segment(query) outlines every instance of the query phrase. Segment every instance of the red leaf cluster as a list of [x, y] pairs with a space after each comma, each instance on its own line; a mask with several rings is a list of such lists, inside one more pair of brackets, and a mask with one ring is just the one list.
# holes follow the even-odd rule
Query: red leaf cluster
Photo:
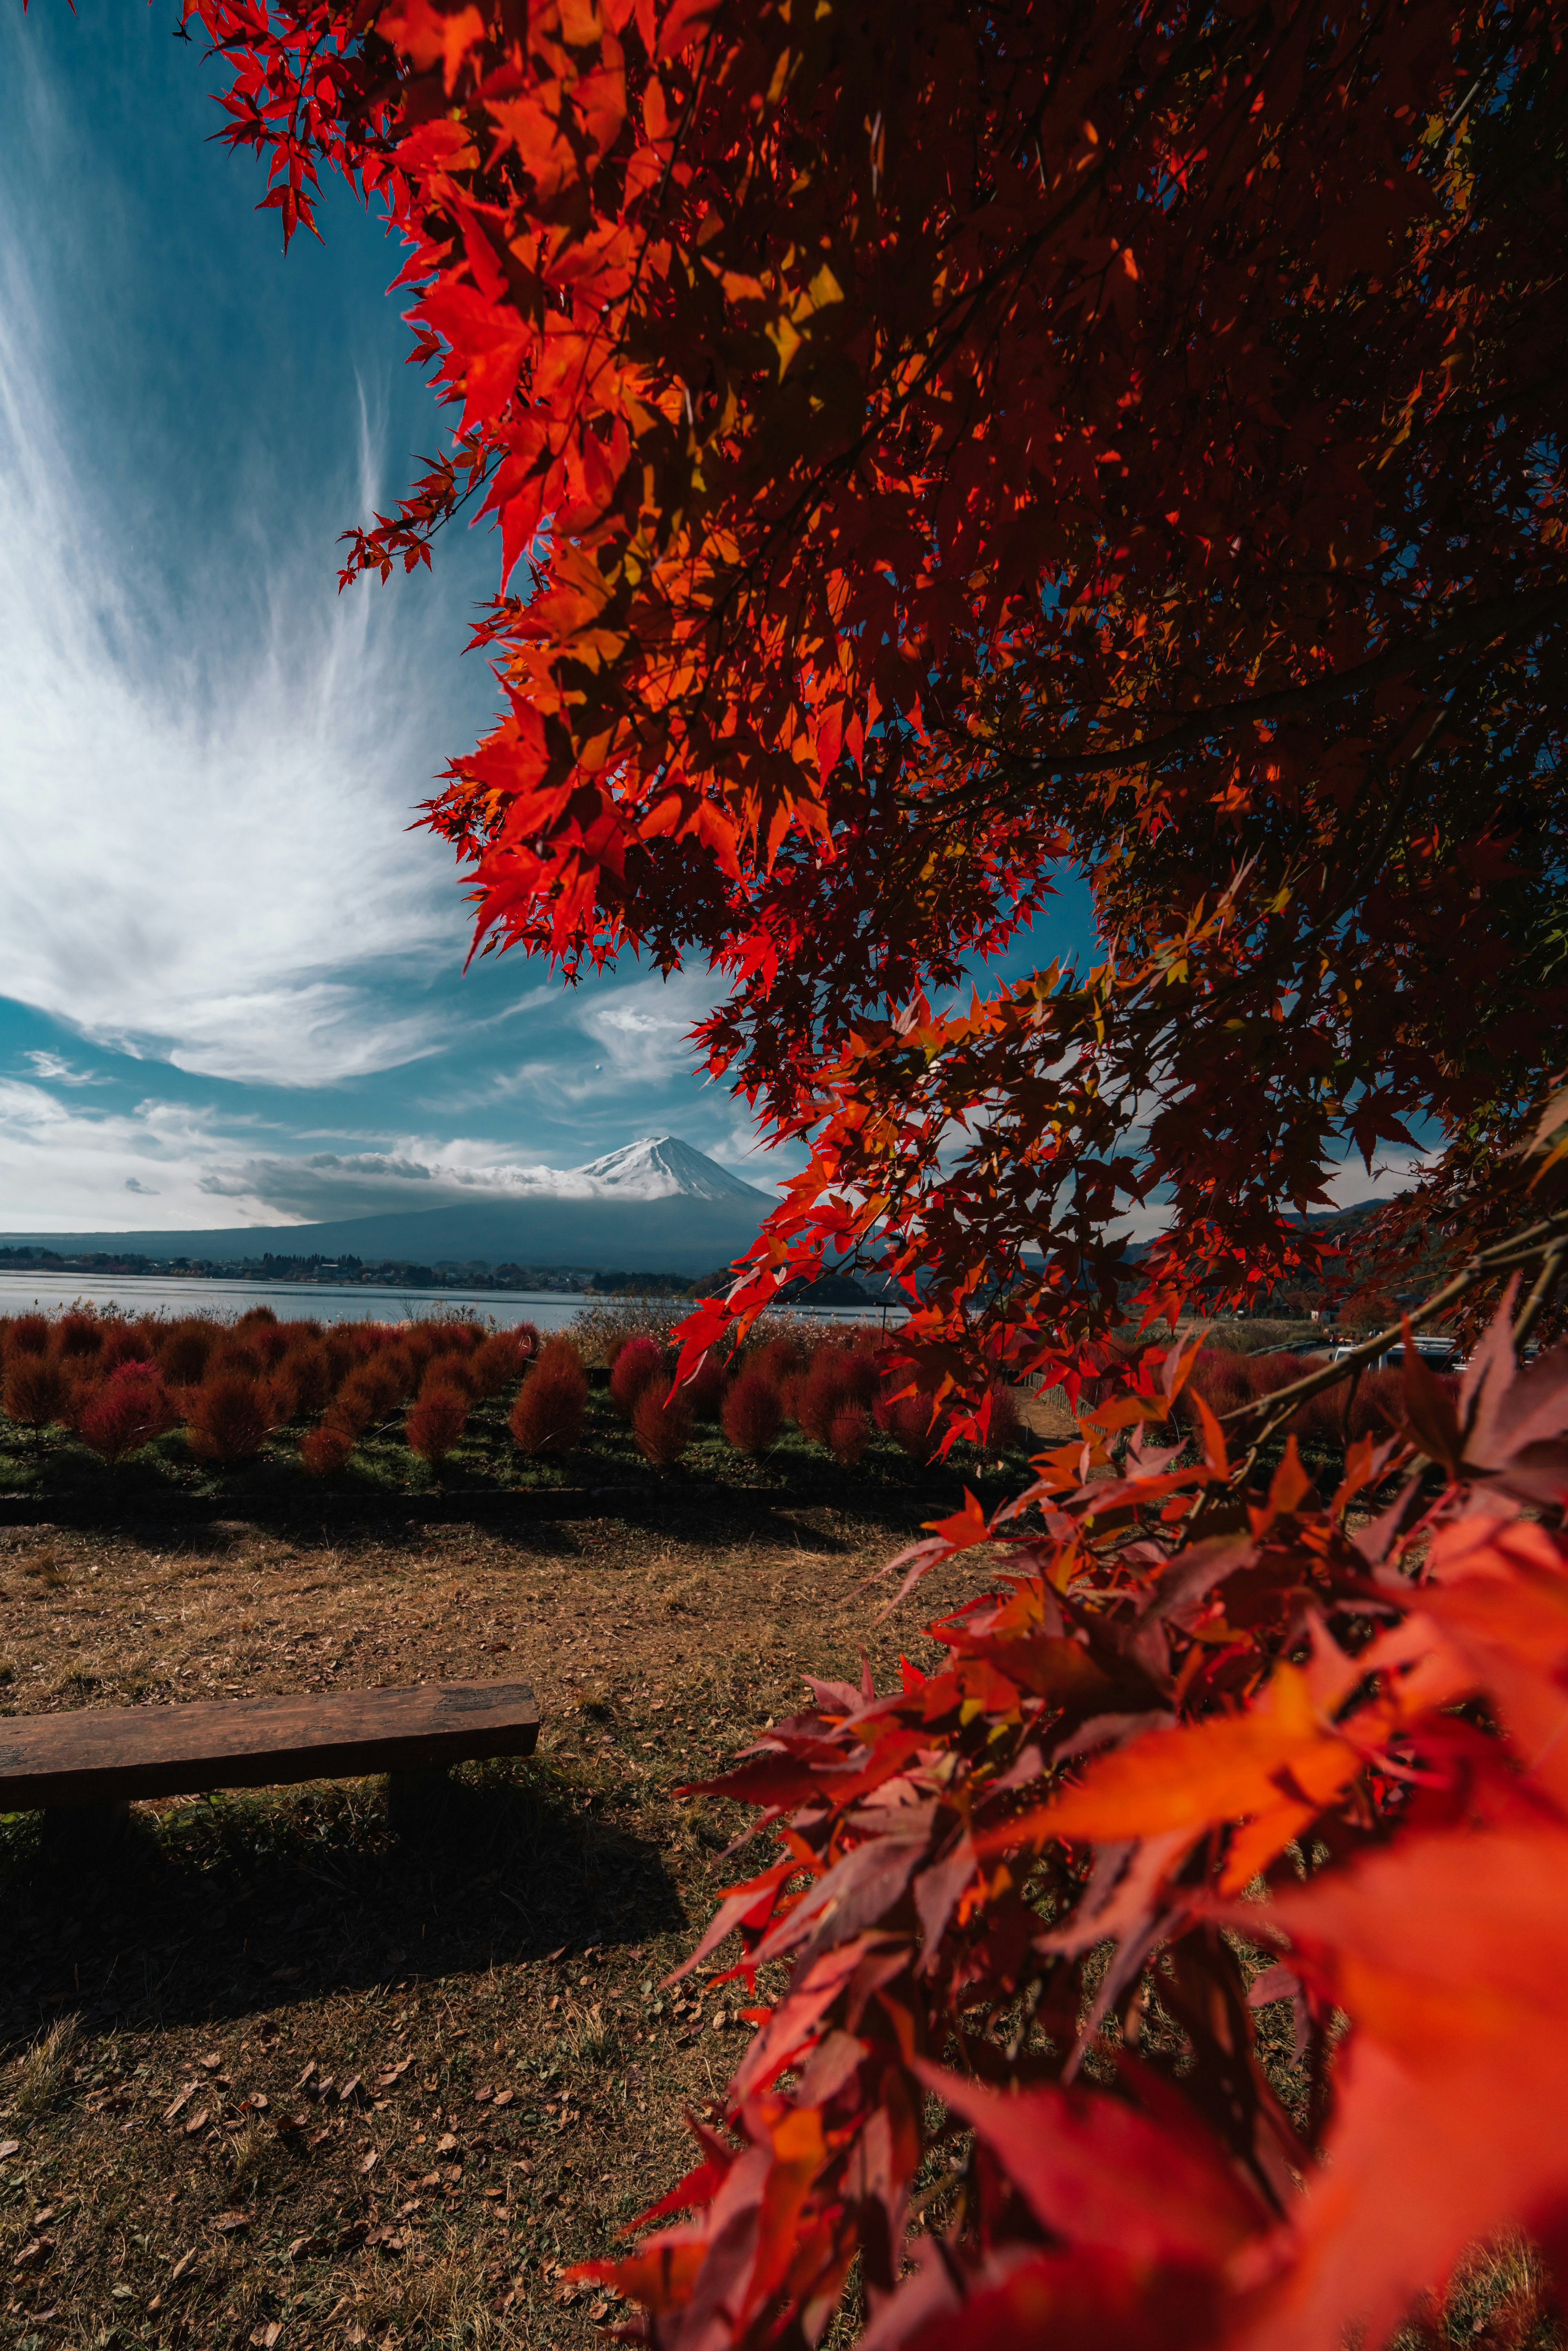
[[[1536, 0], [1500, 15], [1482, 0], [1315, 0], [1306, 10], [938, 0], [799, 12], [653, 0], [350, 7], [340, 0], [193, 0], [225, 64], [227, 138], [264, 153], [287, 240], [326, 169], [380, 193], [404, 238], [413, 331], [456, 432], [400, 511], [355, 534], [345, 577], [428, 562], [433, 537], [466, 507], [498, 528], [501, 589], [482, 624], [506, 696], [497, 726], [455, 763], [430, 818], [466, 863], [483, 938], [551, 955], [572, 975], [627, 949], [723, 974], [730, 994], [694, 1038], [705, 1061], [810, 1154], [737, 1284], [691, 1325], [689, 1362], [827, 1254], [870, 1251], [906, 1283], [923, 1389], [974, 1406], [1006, 1368], [1092, 1379], [1130, 1288], [1151, 1312], [1188, 1292], [1239, 1299], [1322, 1274], [1322, 1243], [1302, 1218], [1346, 1153], [1455, 1137], [1432, 1197], [1473, 1228], [1564, 1051], [1555, 849], [1565, 828], [1561, 677], [1568, 629], [1560, 396], [1568, 336], [1561, 148], [1568, 67], [1560, 13]], [[1104, 956], [961, 988], [1048, 909], [1065, 864], [1092, 886]], [[1160, 1200], [1167, 1218], [1141, 1263], [1124, 1244], [1126, 1206]]]
[[[1153, 1351], [1018, 1499], [988, 1520], [973, 1501], [896, 1562], [907, 1587], [957, 1552], [988, 1549], [992, 1587], [932, 1627], [944, 1661], [887, 1692], [824, 1681], [705, 1792], [758, 1806], [777, 1855], [726, 1895], [681, 1976], [732, 1949], [716, 1984], [783, 1969], [783, 1988], [747, 2011], [757, 2028], [685, 2179], [642, 2220], [649, 2233], [628, 2257], [583, 2265], [643, 2306], [632, 2336], [657, 2346], [815, 2344], [858, 2260], [872, 2351], [1045, 2343], [1168, 2351], [1169, 2343], [1336, 2351], [1353, 2328], [1375, 2349], [1477, 2241], [1521, 2226], [1560, 2249], [1568, 2232], [1568, 2165], [1554, 2118], [1568, 2076], [1554, 2023], [1568, 1956], [1568, 1754], [1561, 1739], [1568, 1653], [1568, 1346], [1520, 1369], [1500, 1320], [1453, 1396], [1412, 1356], [1402, 1374], [1402, 1435], [1354, 1446], [1340, 1489], [1320, 1503], [1290, 1445], [1266, 1489], [1238, 1478], [1207, 1402], [1201, 1458], [1158, 1437], [1176, 1422], [1197, 1352]], [[1257, 2032], [1284, 2004], [1296, 2055], [1266, 2063]]]

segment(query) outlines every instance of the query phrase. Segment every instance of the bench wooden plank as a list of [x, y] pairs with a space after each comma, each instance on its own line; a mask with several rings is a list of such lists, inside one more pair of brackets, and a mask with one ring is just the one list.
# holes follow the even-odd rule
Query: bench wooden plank
[[455, 1684], [86, 1710], [0, 1719], [0, 1811], [18, 1811], [392, 1772], [438, 1771], [456, 1762], [532, 1753], [537, 1744], [539, 1711], [528, 1685]]

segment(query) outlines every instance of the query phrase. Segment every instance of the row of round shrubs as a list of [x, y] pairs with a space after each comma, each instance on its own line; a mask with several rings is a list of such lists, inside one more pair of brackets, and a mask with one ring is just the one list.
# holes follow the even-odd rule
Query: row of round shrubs
[[[494, 1332], [463, 1319], [401, 1324], [280, 1322], [268, 1307], [256, 1307], [231, 1326], [204, 1317], [130, 1319], [75, 1310], [53, 1319], [37, 1312], [0, 1321], [0, 1401], [8, 1418], [41, 1441], [47, 1427], [65, 1426], [110, 1464], [178, 1427], [195, 1456], [223, 1468], [254, 1458], [278, 1428], [305, 1420], [298, 1455], [308, 1471], [324, 1476], [342, 1468], [359, 1440], [400, 1416], [411, 1450], [438, 1468], [463, 1437], [473, 1405], [517, 1390], [507, 1423], [517, 1448], [527, 1457], [569, 1454], [582, 1441], [590, 1384], [579, 1346], [564, 1333], [544, 1340], [529, 1322]], [[848, 1466], [860, 1461], [875, 1426], [920, 1460], [934, 1454], [942, 1432], [927, 1399], [896, 1395], [862, 1335], [835, 1332], [809, 1348], [786, 1336], [705, 1364], [697, 1376], [672, 1395], [674, 1356], [651, 1339], [636, 1338], [611, 1347], [610, 1392], [644, 1456], [661, 1466], [680, 1458], [702, 1422], [717, 1423], [731, 1447], [752, 1458], [766, 1453], [790, 1424]], [[1021, 1435], [1010, 1390], [992, 1391], [989, 1446], [1000, 1453]]]
[[[778, 1337], [723, 1359], [711, 1353], [695, 1376], [672, 1395], [674, 1358], [650, 1338], [631, 1338], [612, 1350], [610, 1393], [646, 1458], [664, 1465], [676, 1459], [691, 1442], [697, 1421], [716, 1422], [731, 1447], [746, 1456], [761, 1456], [790, 1424], [848, 1467], [859, 1463], [876, 1427], [914, 1458], [926, 1461], [936, 1450], [942, 1432], [928, 1398], [897, 1395], [898, 1380], [885, 1381], [877, 1352], [853, 1332], [826, 1334], [809, 1349], [792, 1337]], [[998, 1386], [992, 1390], [988, 1440], [992, 1451], [1004, 1452], [1018, 1443], [1022, 1431], [1010, 1388]]]
[[[1295, 1409], [1284, 1427], [1302, 1444], [1331, 1451], [1364, 1437], [1385, 1437], [1403, 1420], [1405, 1409], [1403, 1374], [1397, 1367], [1364, 1371], [1354, 1384], [1348, 1381], [1308, 1399]], [[1196, 1358], [1187, 1384], [1218, 1416], [1291, 1385], [1329, 1360], [1323, 1355], [1305, 1357], [1289, 1353], [1264, 1353], [1249, 1355], [1223, 1349], [1204, 1348]], [[1458, 1382], [1449, 1374], [1437, 1374], [1441, 1385], [1457, 1395]], [[1189, 1408], [1182, 1416], [1189, 1425], [1197, 1420]]]
[[300, 1419], [312, 1423], [300, 1440], [300, 1459], [318, 1475], [341, 1467], [356, 1441], [406, 1405], [405, 1435], [414, 1450], [437, 1462], [455, 1446], [475, 1400], [505, 1394], [539, 1348], [538, 1332], [529, 1323], [493, 1333], [463, 1320], [411, 1324], [280, 1322], [270, 1308], [257, 1307], [231, 1326], [204, 1317], [130, 1319], [74, 1310], [54, 1320], [37, 1312], [0, 1321], [0, 1402], [8, 1419], [41, 1438], [49, 1426], [65, 1426], [110, 1464], [180, 1426], [193, 1454], [225, 1468], [256, 1458], [275, 1431]]

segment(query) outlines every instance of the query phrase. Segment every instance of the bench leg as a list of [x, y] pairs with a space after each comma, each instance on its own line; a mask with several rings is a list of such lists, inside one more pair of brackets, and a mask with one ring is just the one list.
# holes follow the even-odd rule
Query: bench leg
[[452, 1790], [449, 1773], [444, 1767], [390, 1771], [386, 1776], [388, 1820], [393, 1830], [400, 1834], [419, 1835], [434, 1829], [444, 1815]]
[[43, 1810], [41, 1852], [45, 1864], [51, 1871], [90, 1870], [102, 1866], [114, 1858], [126, 1835], [130, 1808], [128, 1800], [115, 1800], [68, 1806], [52, 1806]]

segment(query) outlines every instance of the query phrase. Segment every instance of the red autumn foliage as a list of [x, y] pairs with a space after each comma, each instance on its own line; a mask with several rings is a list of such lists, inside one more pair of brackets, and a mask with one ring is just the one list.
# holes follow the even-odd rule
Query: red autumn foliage
[[728, 1367], [716, 1349], [710, 1352], [697, 1369], [684, 1381], [682, 1390], [694, 1416], [698, 1422], [717, 1423], [720, 1419], [728, 1381]]
[[637, 1395], [631, 1415], [632, 1429], [640, 1452], [657, 1466], [669, 1467], [687, 1450], [694, 1434], [695, 1417], [691, 1405], [683, 1390], [669, 1397], [664, 1377], [645, 1383]]
[[850, 1406], [868, 1406], [876, 1395], [879, 1374], [875, 1358], [868, 1351], [849, 1349], [829, 1341], [816, 1348], [805, 1376], [797, 1381], [793, 1399], [793, 1415], [803, 1433], [821, 1445], [831, 1445], [831, 1425]]
[[747, 1351], [744, 1359], [745, 1368], [758, 1372], [781, 1392], [785, 1383], [799, 1377], [807, 1369], [807, 1357], [800, 1343], [791, 1336], [782, 1335]]
[[196, 1385], [203, 1377], [219, 1340], [212, 1325], [193, 1321], [176, 1325], [157, 1347], [155, 1359], [162, 1377], [175, 1387]]
[[74, 1417], [75, 1434], [110, 1466], [179, 1425], [182, 1416], [153, 1364], [131, 1360], [119, 1365], [81, 1404]]
[[[482, 931], [583, 969], [626, 947], [729, 976], [702, 1048], [779, 1134], [811, 1149], [740, 1281], [690, 1319], [686, 1367], [830, 1250], [880, 1250], [907, 1287], [930, 1445], [967, 1433], [961, 1398], [1031, 1367], [1061, 1376], [1102, 1432], [1048, 1458], [1020, 1509], [956, 1511], [905, 1568], [986, 1545], [993, 1588], [934, 1628], [948, 1661], [886, 1693], [825, 1683], [718, 1787], [764, 1808], [779, 1856], [721, 1905], [698, 1959], [737, 1934], [740, 1976], [786, 1967], [691, 2173], [645, 2220], [688, 2215], [610, 2269], [654, 2345], [799, 2351], [821, 2339], [856, 2262], [873, 2351], [1030, 2344], [1371, 2351], [1470, 2242], [1516, 2223], [1568, 2242], [1559, 1999], [1568, 1947], [1566, 1364], [1518, 1372], [1501, 1323], [1456, 1400], [1413, 1359], [1401, 1370], [1401, 1434], [1352, 1445], [1341, 1489], [1316, 1501], [1293, 1447], [1262, 1486], [1199, 1394], [1202, 1458], [1162, 1444], [1188, 1369], [1176, 1351], [1113, 1346], [1127, 1290], [1153, 1313], [1303, 1280], [1323, 1263], [1309, 1208], [1347, 1149], [1452, 1138], [1391, 1235], [1441, 1209], [1460, 1243], [1514, 1220], [1544, 1084], [1564, 1058], [1559, 920], [1563, 795], [1565, 40], [1549, 6], [1064, 7], [1051, 0], [794, 10], [616, 0], [594, 7], [197, 0], [230, 78], [228, 137], [267, 152], [286, 239], [326, 167], [380, 193], [407, 240], [417, 345], [460, 413], [456, 437], [402, 511], [358, 536], [348, 569], [413, 568], [470, 496], [500, 523], [504, 590], [485, 623], [507, 705], [432, 812], [471, 871]], [[1105, 960], [957, 986], [1023, 934], [1069, 864], [1090, 879]], [[1258, 2057], [1251, 2007], [1287, 1997], [1301, 2044], [1301, 2096], [1287, 2105]], [[1124, 1209], [1159, 1199], [1168, 1221], [1134, 1262]]]
[[587, 1376], [574, 1350], [560, 1348], [553, 1342], [545, 1347], [524, 1377], [507, 1423], [514, 1441], [524, 1456], [570, 1453], [580, 1441], [586, 1417], [589, 1390]]
[[197, 1457], [225, 1468], [255, 1458], [283, 1416], [268, 1386], [237, 1370], [212, 1373], [188, 1401], [187, 1443]]
[[993, 1384], [988, 1390], [989, 1410], [986, 1441], [987, 1450], [995, 1455], [1004, 1455], [1024, 1444], [1026, 1433], [1014, 1390], [1007, 1384]]
[[758, 1457], [770, 1449], [783, 1429], [784, 1413], [777, 1389], [760, 1368], [744, 1368], [729, 1384], [724, 1395], [720, 1424], [728, 1445], [745, 1456]]
[[102, 1326], [96, 1316], [73, 1310], [61, 1316], [56, 1329], [56, 1346], [60, 1358], [68, 1361], [82, 1361], [96, 1355], [100, 1349], [104, 1334]]
[[13, 1319], [5, 1334], [5, 1357], [7, 1361], [26, 1356], [40, 1356], [47, 1352], [50, 1341], [50, 1327], [47, 1317], [37, 1313], [26, 1313]]
[[235, 1334], [218, 1340], [211, 1349], [206, 1367], [214, 1375], [236, 1374], [254, 1379], [260, 1378], [266, 1367], [262, 1347]]
[[626, 1419], [632, 1419], [643, 1392], [656, 1382], [667, 1388], [670, 1375], [663, 1347], [648, 1337], [633, 1337], [617, 1348], [610, 1374], [609, 1392], [614, 1406]]
[[344, 1380], [332, 1403], [331, 1417], [358, 1437], [386, 1417], [405, 1394], [404, 1366], [391, 1358], [391, 1350], [361, 1363]]
[[434, 1465], [443, 1463], [461, 1438], [467, 1422], [469, 1399], [453, 1384], [439, 1383], [423, 1386], [405, 1423], [405, 1438], [412, 1451]]
[[538, 1353], [540, 1337], [535, 1324], [525, 1322], [486, 1337], [472, 1356], [472, 1369], [480, 1394], [487, 1398], [501, 1395], [521, 1376], [524, 1366]]
[[871, 1416], [863, 1406], [852, 1401], [840, 1402], [828, 1423], [824, 1441], [838, 1461], [846, 1468], [855, 1466], [862, 1458], [872, 1432]]
[[329, 1350], [319, 1340], [308, 1338], [292, 1345], [279, 1368], [279, 1376], [287, 1380], [292, 1391], [295, 1415], [312, 1416], [323, 1411], [334, 1389], [333, 1368]]
[[[345, 576], [418, 566], [464, 503], [498, 522], [502, 590], [478, 632], [498, 657], [507, 702], [490, 737], [455, 759], [431, 819], [468, 864], [483, 933], [589, 967], [623, 947], [729, 975], [731, 994], [698, 1033], [709, 1066], [811, 1151], [740, 1288], [694, 1320], [692, 1355], [829, 1252], [881, 1252], [909, 1285], [931, 1388], [980, 1394], [987, 1364], [1092, 1375], [1128, 1280], [1150, 1299], [1301, 1284], [1324, 1261], [1307, 1207], [1345, 1151], [1407, 1142], [1412, 1117], [1457, 1138], [1423, 1194], [1485, 1228], [1498, 1160], [1564, 1053], [1552, 926], [1563, 833], [1563, 471], [1555, 406], [1567, 340], [1557, 158], [1568, 66], [1554, 9], [1322, 0], [1305, 16], [1108, 0], [1087, 19], [1054, 0], [825, 8], [805, 37], [792, 11], [622, 0], [595, 11], [396, 4], [351, 15], [344, 0], [194, 0], [229, 75], [227, 138], [264, 152], [287, 239], [327, 171], [376, 190], [406, 239], [413, 329], [457, 430], [399, 512], [355, 534]], [[1051, 965], [960, 1000], [957, 984], [1048, 905], [1064, 862], [1088, 876], [1107, 951], [1095, 968]], [[1158, 1196], [1170, 1219], [1140, 1264], [1127, 1255], [1120, 1204]]]
[[336, 1473], [345, 1466], [353, 1449], [354, 1436], [347, 1427], [327, 1421], [307, 1431], [300, 1439], [299, 1457], [304, 1467], [311, 1476], [326, 1477]]
[[931, 1398], [915, 1394], [879, 1399], [873, 1415], [877, 1426], [892, 1437], [911, 1458], [925, 1463], [933, 1458], [939, 1447], [940, 1431], [935, 1421]]
[[39, 1436], [46, 1427], [65, 1421], [72, 1407], [73, 1389], [68, 1375], [42, 1352], [28, 1349], [8, 1353], [0, 1397], [7, 1418]]
[[[1035, 1485], [989, 1520], [973, 1500], [896, 1562], [905, 1587], [969, 1547], [992, 1551], [989, 1588], [930, 1628], [944, 1661], [886, 1692], [824, 1681], [705, 1792], [759, 1808], [778, 1855], [727, 1894], [679, 1978], [707, 1962], [720, 2000], [744, 1999], [757, 2027], [685, 2179], [642, 2219], [650, 2234], [629, 2254], [580, 2265], [644, 2306], [636, 2337], [677, 2351], [700, 2321], [715, 2346], [810, 2345], [858, 2260], [874, 2351], [1067, 2344], [1162, 2351], [1175, 2339], [1254, 2351], [1339, 2351], [1353, 2325], [1375, 2346], [1473, 2243], [1523, 2223], [1558, 2242], [1568, 2216], [1568, 2165], [1552, 2118], [1568, 2064], [1549, 2055], [1568, 1940], [1568, 1767], [1556, 1739], [1568, 1654], [1568, 1345], [1518, 1371], [1503, 1319], [1453, 1396], [1416, 1359], [1402, 1370], [1402, 1418], [1421, 1438], [1359, 1444], [1326, 1507], [1290, 1448], [1246, 1511], [1212, 1415], [1200, 1456], [1163, 1444], [1193, 1357], [1155, 1348], [1077, 1442], [1043, 1459]], [[1288, 2101], [1256, 2041], [1260, 2017], [1293, 2008], [1297, 2078]], [[785, 1980], [759, 2001], [757, 1973], [770, 1962]]]

